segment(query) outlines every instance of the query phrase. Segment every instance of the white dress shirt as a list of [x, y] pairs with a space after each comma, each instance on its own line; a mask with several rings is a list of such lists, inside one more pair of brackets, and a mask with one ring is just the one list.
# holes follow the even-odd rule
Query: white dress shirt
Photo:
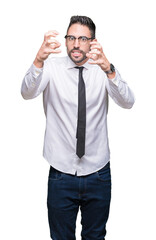
[[43, 68], [39, 69], [32, 65], [24, 77], [21, 89], [21, 92], [24, 99], [31, 99], [36, 97], [43, 92], [43, 101], [46, 118], [46, 129], [45, 134], [43, 155], [50, 165], [62, 172], [72, 174], [77, 174], [77, 176], [87, 175], [96, 172], [107, 164], [110, 159], [110, 154], [108, 140], [107, 127], [108, 93], [117, 104], [124, 108], [131, 108], [134, 103], [134, 97], [132, 92], [125, 82], [122, 79], [118, 71], [116, 69], [116, 77], [112, 80], [108, 78], [104, 71], [97, 65], [92, 65], [87, 62], [84, 64], [83, 75], [86, 88], [86, 131], [85, 154], [80, 160], [76, 153], [76, 136], [77, 124], [78, 102], [78, 69], [74, 68], [76, 65], [68, 56], [64, 57], [48, 58], [44, 63]]

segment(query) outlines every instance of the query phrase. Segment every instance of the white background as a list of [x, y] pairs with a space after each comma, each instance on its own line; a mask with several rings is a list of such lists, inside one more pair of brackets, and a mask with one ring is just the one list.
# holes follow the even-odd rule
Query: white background
[[[100, 0], [58, 1], [46, 0], [42, 1], [32, 0], [23, 1], [17, 0], [5, 0], [0, 5], [0, 62], [0, 110], [1, 114], [0, 121], [0, 238], [4, 240], [14, 239], [19, 240], [50, 239], [46, 205], [47, 189], [47, 182], [49, 166], [42, 156], [42, 152], [45, 124], [45, 118], [42, 105], [42, 96], [30, 101], [23, 100], [20, 94], [20, 89], [23, 77], [33, 61], [42, 42], [44, 33], [50, 29], [59, 31], [59, 40], [62, 44], [62, 51], [61, 56], [65, 56], [64, 37], [71, 15], [85, 15], [91, 17], [97, 26], [97, 39], [102, 45], [107, 58], [115, 65], [134, 92], [136, 99], [134, 107], [130, 110], [126, 110], [119, 107], [110, 99], [108, 122], [111, 156], [112, 179], [113, 183], [112, 199], [110, 215], [107, 227], [108, 232], [107, 240], [152, 240], [156, 239], [155, 225], [156, 221], [156, 196], [155, 192], [156, 174], [156, 152], [156, 119], [155, 108], [156, 69], [155, 65], [156, 43], [155, 24], [156, 20], [154, 0], [128, 0]], [[77, 223], [76, 236], [80, 240], [81, 229], [79, 212]]]

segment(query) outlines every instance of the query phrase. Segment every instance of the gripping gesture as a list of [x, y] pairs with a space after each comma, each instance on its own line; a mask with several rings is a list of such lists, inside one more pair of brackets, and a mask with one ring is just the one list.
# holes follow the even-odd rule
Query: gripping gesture
[[58, 48], [62, 45], [55, 39], [58, 34], [59, 34], [58, 32], [53, 30], [54, 31], [51, 31], [47, 32], [44, 36], [44, 40], [41, 46], [41, 47], [38, 52], [34, 61], [34, 65], [39, 68], [42, 68], [43, 66], [44, 60], [46, 60], [51, 53], [59, 53], [62, 51], [59, 49]]
[[[103, 71], [109, 71], [110, 69], [110, 63], [106, 57], [103, 51], [103, 49], [101, 45], [96, 41], [98, 40], [93, 40], [95, 41], [90, 42], [91, 47], [90, 48], [91, 51], [85, 55], [89, 58], [93, 60], [88, 62], [91, 64], [96, 64], [100, 66]], [[113, 78], [115, 76], [115, 72], [108, 75], [110, 76], [108, 77]]]

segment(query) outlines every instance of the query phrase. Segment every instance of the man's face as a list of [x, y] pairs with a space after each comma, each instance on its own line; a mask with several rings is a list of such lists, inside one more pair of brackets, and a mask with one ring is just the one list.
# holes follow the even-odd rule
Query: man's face
[[[88, 59], [86, 56], [86, 52], [87, 54], [90, 50], [90, 42], [91, 40], [86, 41], [86, 43], [82, 43], [80, 40], [76, 39], [74, 41], [70, 41], [67, 37], [66, 42], [67, 52], [72, 61], [79, 66], [85, 63]], [[76, 38], [79, 38], [80, 36], [84, 36], [88, 38], [91, 38], [91, 33], [88, 27], [77, 23], [73, 24], [72, 24], [67, 33], [68, 36], [72, 36]]]

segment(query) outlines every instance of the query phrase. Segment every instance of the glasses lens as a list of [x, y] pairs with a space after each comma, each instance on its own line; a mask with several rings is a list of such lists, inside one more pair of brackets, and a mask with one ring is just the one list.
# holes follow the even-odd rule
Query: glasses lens
[[89, 40], [92, 38], [88, 38], [85, 36], [81, 36], [78, 38], [75, 38], [77, 37], [70, 35], [72, 36], [68, 35], [70, 36], [65, 36], [65, 38], [66, 38], [68, 42], [73, 43], [74, 43], [76, 39], [78, 39], [79, 43], [82, 44], [86, 44], [88, 41]]
[[75, 41], [76, 38], [73, 36], [69, 36], [67, 37], [68, 41], [72, 42]]
[[86, 44], [88, 39], [87, 37], [83, 36], [79, 38], [81, 44]]

